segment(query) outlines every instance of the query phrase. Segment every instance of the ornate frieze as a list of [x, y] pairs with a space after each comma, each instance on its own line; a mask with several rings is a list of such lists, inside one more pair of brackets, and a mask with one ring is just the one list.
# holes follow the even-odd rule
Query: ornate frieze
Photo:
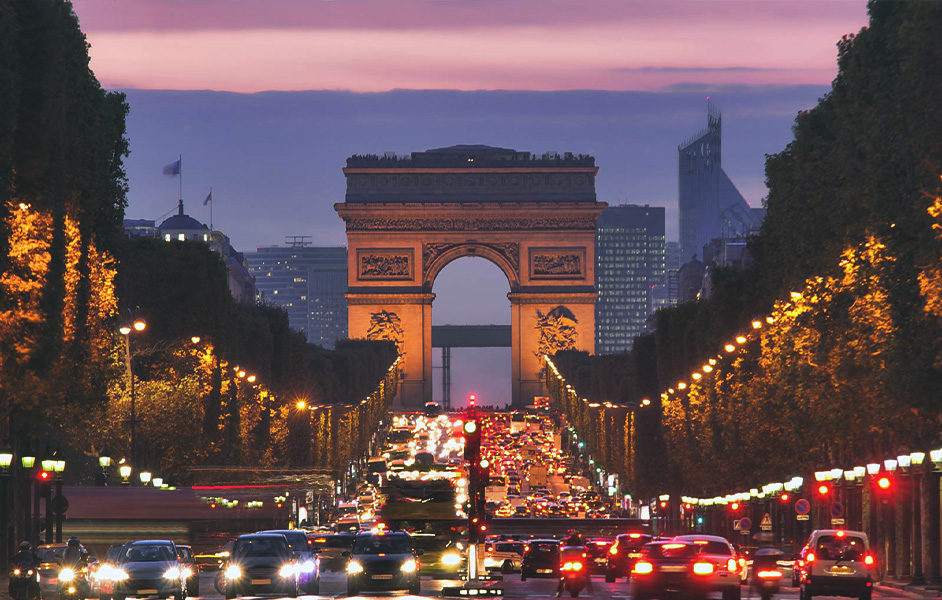
[[533, 246], [530, 250], [529, 262], [531, 279], [584, 279], [586, 275], [586, 251], [584, 247], [547, 248]]
[[490, 243], [464, 242], [458, 243], [442, 242], [423, 243], [423, 274], [427, 275], [430, 265], [440, 256], [446, 252], [457, 247], [462, 247], [466, 249], [468, 255], [474, 255], [477, 248], [487, 248], [497, 253], [507, 260], [513, 270], [519, 272], [519, 244], [515, 242], [497, 243]]
[[367, 248], [357, 250], [357, 274], [358, 280], [411, 280], [413, 276], [413, 252], [412, 248], [394, 249], [379, 249]]
[[578, 332], [577, 330], [578, 320], [570, 309], [563, 305], [557, 305], [545, 314], [538, 309], [536, 311], [536, 327], [539, 336], [538, 349], [533, 353], [541, 360], [543, 355], [552, 355], [561, 350], [571, 350], [576, 348]]
[[506, 218], [502, 219], [472, 218], [439, 219], [403, 218], [396, 219], [351, 217], [346, 219], [346, 231], [496, 231], [589, 230], [596, 230], [596, 214], [583, 217]]

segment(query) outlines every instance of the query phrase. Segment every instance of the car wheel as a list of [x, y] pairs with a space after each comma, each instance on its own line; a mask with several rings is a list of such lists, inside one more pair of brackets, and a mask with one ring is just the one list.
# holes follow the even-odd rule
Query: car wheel
[[188, 581], [187, 588], [187, 595], [191, 597], [196, 597], [200, 596], [200, 587], [198, 578], [196, 578], [192, 585]]
[[226, 590], [226, 579], [224, 575], [224, 572], [220, 571], [215, 575], [214, 580], [214, 586], [217, 592], [225, 596]]
[[317, 595], [321, 592], [319, 590], [320, 586], [320, 577], [314, 579], [308, 590], [309, 594]]
[[410, 586], [409, 590], [409, 594], [414, 595], [421, 595], [421, 585], [420, 580], [416, 579], [416, 581]]
[[514, 569], [513, 564], [511, 560], [505, 560], [501, 567], [501, 574], [509, 574], [513, 573]]

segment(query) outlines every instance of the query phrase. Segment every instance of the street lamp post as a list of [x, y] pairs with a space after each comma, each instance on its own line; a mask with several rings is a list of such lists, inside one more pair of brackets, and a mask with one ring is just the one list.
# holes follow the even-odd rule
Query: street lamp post
[[10, 524], [9, 491], [9, 469], [12, 463], [13, 457], [13, 453], [4, 451], [0, 455], [0, 536], [0, 564], [4, 565], [8, 564], [9, 554], [9, 528]]
[[122, 485], [126, 486], [130, 485], [130, 478], [132, 471], [132, 467], [127, 464], [121, 464], [119, 467], [119, 473], [122, 478]]
[[[896, 501], [894, 497], [891, 504], [886, 498], [883, 502], [884, 514], [882, 520], [884, 527], [884, 549], [886, 570], [886, 577], [890, 580], [896, 580], [898, 571], [897, 568], [897, 554]], [[898, 463], [896, 459], [884, 459], [884, 466], [886, 471], [892, 475], [897, 469]], [[897, 491], [893, 490], [888, 496], [893, 497]], [[900, 486], [893, 486], [897, 488]]]
[[109, 456], [104, 454], [98, 459], [102, 472], [102, 486], [107, 486], [108, 482], [108, 478], [109, 468], [113, 459]]
[[33, 523], [31, 517], [31, 503], [33, 480], [33, 475], [32, 471], [35, 463], [36, 457], [29, 453], [20, 457], [25, 479], [25, 503], [23, 504], [24, 522], [24, 529], [23, 536], [26, 540], [33, 541]]
[[928, 536], [928, 529], [923, 525], [922, 510], [924, 494], [923, 490], [924, 486], [923, 465], [926, 455], [923, 451], [910, 453], [912, 473], [912, 494], [913, 498], [912, 507], [912, 550], [913, 564], [912, 585], [925, 585], [926, 581], [923, 571], [923, 547], [924, 541]]
[[65, 467], [65, 460], [54, 460], [55, 484], [55, 488], [56, 494], [53, 500], [52, 505], [53, 511], [55, 515], [55, 543], [62, 543], [62, 532], [63, 518], [66, 507], [66, 500], [62, 493], [63, 481], [62, 473]]
[[134, 372], [132, 362], [131, 345], [130, 341], [132, 332], [143, 332], [146, 328], [146, 322], [139, 318], [134, 320], [129, 324], [122, 325], [119, 329], [120, 333], [125, 336], [125, 342], [126, 360], [130, 381], [130, 445], [129, 454], [132, 465], [137, 466], [136, 441], [135, 437], [136, 431], [136, 396]]

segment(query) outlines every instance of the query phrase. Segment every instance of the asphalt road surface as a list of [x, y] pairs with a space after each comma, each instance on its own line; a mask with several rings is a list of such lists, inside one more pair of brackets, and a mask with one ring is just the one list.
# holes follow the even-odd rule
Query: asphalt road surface
[[[556, 580], [551, 578], [543, 579], [529, 579], [522, 583], [518, 574], [504, 576], [504, 580], [500, 582], [490, 582], [483, 585], [500, 585], [505, 589], [504, 597], [510, 599], [555, 598]], [[597, 574], [593, 579], [593, 592], [589, 593], [584, 590], [580, 594], [579, 598], [591, 598], [597, 600], [631, 600], [629, 584], [623, 580], [613, 583], [606, 583], [603, 576]], [[320, 596], [305, 596], [301, 598], [315, 598], [320, 597], [341, 598], [346, 597], [346, 575], [341, 572], [324, 572], [321, 577]], [[422, 578], [422, 597], [441, 598], [441, 587], [462, 585], [461, 581], [437, 580]], [[918, 598], [915, 594], [890, 587], [877, 586], [874, 590], [874, 598], [897, 599], [909, 599]], [[201, 577], [201, 589], [204, 593], [202, 598], [216, 599], [222, 598], [213, 587], [213, 573], [204, 573]], [[784, 600], [798, 600], [798, 588], [786, 587], [774, 598]], [[376, 593], [369, 596], [380, 598], [417, 598], [402, 592], [397, 593]], [[749, 591], [748, 586], [742, 586], [742, 600], [756, 600], [757, 596]], [[816, 596], [814, 600], [840, 600], [835, 597]], [[709, 598], [718, 600], [721, 594], [712, 594]], [[563, 598], [568, 598], [569, 594], [564, 594]]]

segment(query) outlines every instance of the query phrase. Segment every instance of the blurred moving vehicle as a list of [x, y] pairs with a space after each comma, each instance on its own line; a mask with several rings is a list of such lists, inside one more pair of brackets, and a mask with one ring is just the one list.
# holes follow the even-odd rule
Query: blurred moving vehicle
[[177, 553], [183, 569], [186, 581], [186, 592], [188, 597], [195, 597], [200, 595], [200, 570], [191, 546], [187, 545], [176, 545]]
[[521, 565], [521, 581], [525, 581], [529, 577], [554, 577], [559, 575], [560, 567], [560, 541], [553, 539], [534, 539], [525, 544]]
[[521, 541], [496, 541], [489, 545], [485, 551], [484, 562], [484, 566], [485, 570], [498, 570], [504, 574], [509, 574], [520, 570], [522, 562], [525, 547], [525, 543]]
[[409, 534], [402, 532], [391, 532], [382, 531], [373, 533], [361, 533], [356, 536], [352, 550], [344, 553], [350, 559], [347, 565], [347, 596], [357, 596], [363, 591], [381, 591], [406, 590], [413, 595], [419, 595], [421, 591], [420, 569], [421, 565], [415, 556], [423, 554], [421, 550], [414, 550]]
[[588, 554], [586, 567], [590, 573], [603, 574], [607, 571], [608, 557], [610, 550], [614, 543], [614, 539], [606, 538], [596, 537], [588, 540], [585, 545]]
[[642, 547], [653, 540], [652, 536], [644, 533], [635, 532], [617, 535], [609, 549], [606, 557], [605, 576], [605, 581], [610, 583], [616, 581], [620, 577], [630, 578], [634, 564], [642, 555]]
[[207, 553], [199, 553], [195, 554], [195, 559], [201, 571], [205, 572], [219, 570], [228, 559], [235, 540], [231, 539], [223, 544], [214, 551]]
[[870, 600], [872, 595], [874, 568], [874, 559], [870, 552], [868, 536], [863, 532], [848, 530], [829, 530], [814, 530], [809, 537], [800, 574], [799, 593], [800, 600], [810, 600], [816, 595], [856, 597], [862, 600]]
[[292, 551], [285, 536], [280, 534], [247, 534], [239, 537], [235, 542], [225, 568], [225, 599], [230, 600], [239, 595], [282, 594], [295, 599], [299, 593], [297, 565]]
[[44, 597], [50, 598], [58, 593], [58, 578], [63, 556], [67, 547], [65, 543], [51, 544], [41, 545], [37, 548], [36, 552], [40, 562], [38, 569], [39, 571], [41, 592]]
[[317, 550], [312, 545], [306, 533], [300, 530], [265, 530], [257, 533], [264, 534], [272, 533], [284, 535], [294, 555], [298, 570], [298, 584], [301, 591], [310, 594], [319, 594], [320, 584], [320, 561]]
[[774, 595], [779, 593], [783, 572], [777, 563], [785, 557], [785, 552], [775, 548], [763, 548], [756, 550], [753, 554], [749, 582], [752, 591], [763, 600], [770, 600]]
[[[651, 542], [642, 547], [642, 555], [634, 564], [631, 575], [631, 587], [634, 600], [664, 599], [670, 597], [704, 597], [709, 593], [722, 592], [723, 600], [740, 600], [741, 594], [737, 557], [728, 541], [717, 536], [680, 536], [671, 540]], [[694, 539], [679, 539], [689, 537]]]
[[356, 534], [351, 532], [327, 534], [317, 534], [309, 536], [313, 549], [318, 552], [318, 556], [320, 560], [320, 568], [325, 571], [337, 571], [344, 570], [347, 560], [343, 553], [352, 549]]
[[118, 560], [125, 544], [117, 544], [109, 547], [104, 556], [99, 562], [98, 567], [94, 573], [93, 577], [97, 582], [100, 600], [111, 600], [114, 592], [114, 583], [117, 572], [117, 566]]
[[167, 598], [172, 597], [176, 600], [186, 600], [186, 573], [179, 559], [175, 544], [168, 540], [144, 540], [127, 543], [121, 548], [113, 576], [113, 590], [112, 599], [117, 600], [124, 600], [128, 597], [148, 597]]

